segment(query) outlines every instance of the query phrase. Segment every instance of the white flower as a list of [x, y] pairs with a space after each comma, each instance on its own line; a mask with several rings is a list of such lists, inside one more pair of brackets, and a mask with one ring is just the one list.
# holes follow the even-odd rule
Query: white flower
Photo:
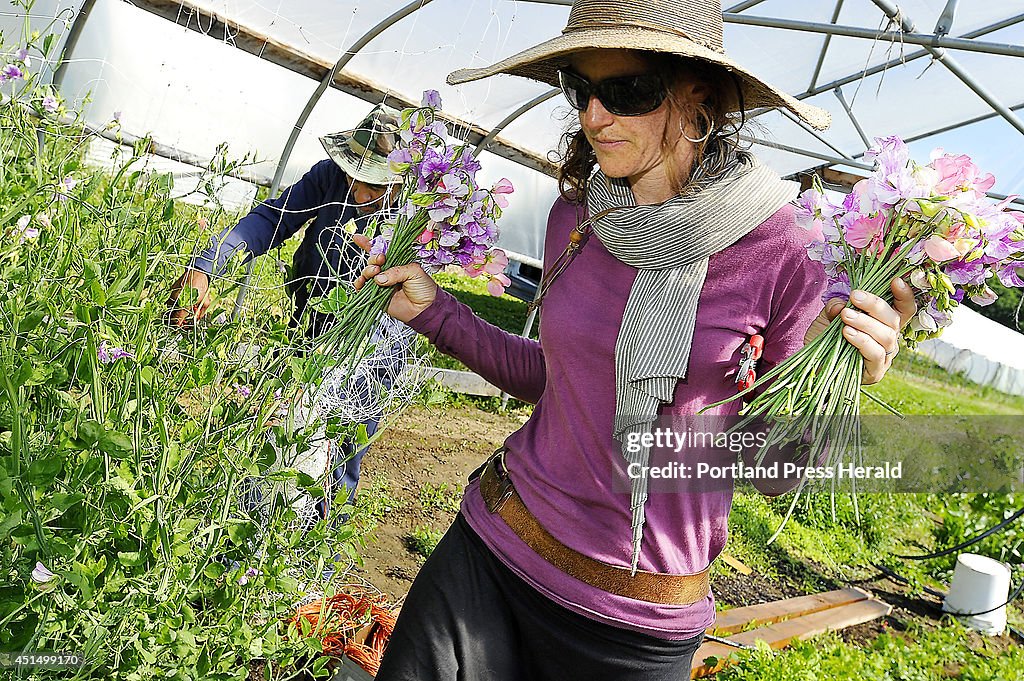
[[938, 325], [934, 318], [928, 313], [927, 309], [923, 309], [911, 319], [911, 329], [915, 331], [924, 331], [930, 333], [937, 331]]
[[916, 288], [920, 290], [928, 290], [930, 287], [927, 280], [927, 273], [922, 269], [915, 269], [910, 276], [910, 283]]
[[33, 581], [39, 584], [44, 584], [53, 580], [57, 576], [47, 568], [40, 562], [37, 562], [31, 574], [31, 577]]

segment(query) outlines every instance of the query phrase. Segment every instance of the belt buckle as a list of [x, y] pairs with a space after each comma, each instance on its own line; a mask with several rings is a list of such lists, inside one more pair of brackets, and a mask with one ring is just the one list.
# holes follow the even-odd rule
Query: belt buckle
[[506, 450], [503, 448], [497, 451], [491, 459], [489, 463], [495, 478], [496, 494], [489, 499], [486, 499], [487, 506], [490, 513], [498, 513], [503, 506], [511, 497], [515, 490], [511, 479], [504, 464], [504, 455]]

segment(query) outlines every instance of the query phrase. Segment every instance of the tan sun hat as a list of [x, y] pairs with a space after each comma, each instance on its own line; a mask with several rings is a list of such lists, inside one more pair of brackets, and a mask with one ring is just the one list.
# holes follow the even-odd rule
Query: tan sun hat
[[558, 86], [557, 70], [568, 65], [568, 55], [590, 49], [629, 49], [672, 54], [720, 65], [737, 76], [742, 84], [745, 108], [785, 107], [813, 127], [822, 130], [830, 125], [831, 115], [823, 109], [803, 103], [764, 82], [728, 58], [723, 47], [723, 24], [721, 4], [718, 0], [575, 0], [566, 26], [561, 35], [487, 67], [454, 71], [448, 77], [448, 83], [453, 85], [480, 79], [501, 73], [516, 75]]
[[399, 126], [400, 112], [384, 105], [378, 105], [353, 129], [324, 136], [319, 139], [332, 160], [353, 179], [373, 185], [383, 185], [401, 183], [403, 179], [391, 171], [387, 158], [397, 145], [399, 138]]

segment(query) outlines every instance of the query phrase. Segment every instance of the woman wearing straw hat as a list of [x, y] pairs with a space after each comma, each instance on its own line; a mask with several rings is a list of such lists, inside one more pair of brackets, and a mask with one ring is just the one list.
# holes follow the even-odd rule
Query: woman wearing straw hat
[[[723, 51], [721, 5], [715, 0], [576, 0], [563, 35], [489, 67], [455, 72], [448, 79], [454, 84], [504, 73], [560, 84], [570, 104], [579, 111], [580, 129], [569, 133], [559, 176], [563, 194], [549, 213], [539, 344], [489, 326], [443, 291], [415, 264], [382, 272], [373, 260], [361, 279], [398, 287], [388, 310], [505, 391], [537, 405], [530, 419], [479, 472], [467, 488], [459, 517], [415, 578], [377, 679], [688, 679], [694, 653], [715, 616], [707, 569], [726, 544], [732, 485], [674, 494], [657, 493], [624, 471], [653, 454], [645, 439], [656, 426], [680, 426], [703, 407], [736, 393], [734, 375], [741, 347], [752, 333], [764, 336], [763, 364], [777, 364], [822, 330], [843, 305], [821, 309], [824, 274], [805, 254], [790, 203], [798, 191], [738, 147], [742, 111], [757, 107], [785, 107], [816, 128], [828, 127], [828, 114], [773, 89], [729, 59]], [[845, 336], [865, 357], [864, 383], [882, 378], [897, 348], [897, 332], [917, 310], [909, 287], [894, 280], [895, 309], [874, 296], [853, 300], [860, 312], [844, 312]], [[784, 485], [754, 483], [769, 495], [784, 492]], [[739, 405], [733, 401], [712, 413], [734, 416]]]

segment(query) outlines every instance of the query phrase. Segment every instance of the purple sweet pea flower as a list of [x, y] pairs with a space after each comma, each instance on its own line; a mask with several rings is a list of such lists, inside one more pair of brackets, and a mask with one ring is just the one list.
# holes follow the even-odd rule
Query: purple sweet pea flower
[[251, 396], [252, 392], [251, 388], [248, 386], [239, 384], [235, 384], [235, 390], [239, 397], [243, 399], [247, 398]]
[[1020, 270], [1024, 267], [1024, 263], [1020, 262], [1011, 262], [1004, 264], [997, 268], [996, 273], [999, 280], [1004, 286], [1011, 287], [1024, 288], [1024, 282], [1020, 275]]
[[435, 90], [425, 90], [422, 95], [421, 104], [422, 107], [428, 107], [434, 109], [440, 109], [442, 105], [440, 94]]
[[7, 82], [7, 81], [20, 79], [24, 77], [22, 70], [16, 64], [8, 64], [1, 69], [0, 70], [0, 82]]
[[110, 364], [122, 359], [134, 359], [134, 356], [129, 352], [119, 347], [108, 345], [107, 341], [103, 341], [97, 349], [97, 359], [104, 364]]
[[942, 269], [949, 277], [952, 283], [957, 286], [972, 285], [979, 285], [984, 284], [986, 277], [985, 266], [981, 263], [977, 261], [971, 262], [964, 262], [955, 260], [943, 265]]
[[23, 63], [28, 67], [30, 62], [29, 58], [29, 54], [27, 48], [21, 48], [16, 52], [15, 59], [18, 61]]
[[897, 173], [907, 168], [909, 157], [909, 151], [905, 143], [896, 135], [883, 138], [875, 138], [875, 145], [864, 154], [865, 159], [878, 161], [880, 173], [885, 176]]
[[844, 273], [839, 273], [838, 276], [830, 280], [826, 289], [822, 297], [822, 302], [826, 305], [834, 299], [848, 300], [851, 293], [851, 285], [848, 276]]
[[58, 100], [51, 95], [46, 95], [41, 102], [41, 108], [48, 113], [53, 114], [58, 110], [59, 106]]
[[389, 241], [387, 237], [383, 235], [378, 235], [371, 240], [371, 246], [370, 255], [374, 256], [382, 254], [386, 254], [388, 247]]

